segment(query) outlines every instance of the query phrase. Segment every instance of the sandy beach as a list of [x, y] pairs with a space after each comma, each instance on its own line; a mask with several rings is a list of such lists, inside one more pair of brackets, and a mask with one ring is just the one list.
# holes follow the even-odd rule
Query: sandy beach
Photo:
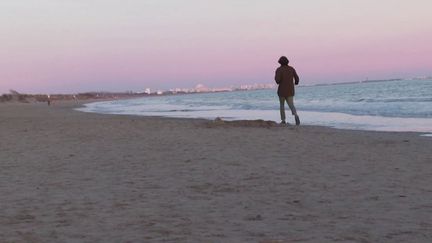
[[55, 102], [50, 108], [45, 104], [28, 104], [10, 103], [0, 104], [0, 242], [273, 242], [432, 242], [432, 138], [420, 136], [416, 133], [392, 133], [340, 130], [322, 127], [300, 126], [280, 127], [265, 123], [228, 123], [200, 120], [92, 114], [72, 110], [80, 104], [72, 102]]

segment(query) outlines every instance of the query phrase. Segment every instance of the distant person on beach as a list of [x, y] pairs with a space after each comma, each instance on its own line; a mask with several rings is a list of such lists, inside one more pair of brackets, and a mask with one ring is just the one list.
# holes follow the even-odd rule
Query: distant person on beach
[[294, 84], [297, 85], [299, 84], [299, 78], [294, 68], [288, 65], [289, 61], [285, 55], [279, 58], [278, 62], [281, 66], [276, 69], [275, 76], [275, 80], [278, 85], [278, 89], [277, 93], [279, 97], [280, 105], [281, 124], [286, 124], [285, 107], [285, 100], [291, 110], [292, 115], [294, 115], [295, 119], [296, 125], [300, 125], [300, 120], [294, 105], [294, 99], [295, 91]]
[[47, 96], [47, 103], [49, 107], [51, 104], [51, 99], [49, 93]]

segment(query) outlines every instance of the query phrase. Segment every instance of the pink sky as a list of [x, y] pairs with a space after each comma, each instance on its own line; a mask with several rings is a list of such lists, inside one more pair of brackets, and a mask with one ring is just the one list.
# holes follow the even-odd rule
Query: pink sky
[[146, 88], [161, 89], [180, 87], [192, 87], [199, 83], [212, 87], [221, 87], [239, 84], [272, 82], [279, 55], [287, 55], [305, 84], [387, 78], [432, 75], [432, 17], [430, 13], [432, 2], [427, 0], [376, 0], [315, 0], [311, 1], [259, 0], [187, 0], [150, 0], [146, 1], [134, 0], [117, 1], [111, 0], [5, 0], [0, 2], [0, 94], [12, 89], [33, 93], [80, 92], [102, 90], [109, 91], [142, 90]]

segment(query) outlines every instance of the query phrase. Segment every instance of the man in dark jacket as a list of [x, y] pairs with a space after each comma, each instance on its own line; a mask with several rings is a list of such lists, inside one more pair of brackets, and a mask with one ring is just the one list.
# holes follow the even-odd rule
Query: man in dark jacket
[[276, 69], [275, 80], [278, 85], [278, 89], [277, 93], [279, 97], [280, 103], [280, 107], [281, 123], [286, 125], [285, 109], [284, 105], [286, 100], [291, 110], [292, 113], [295, 117], [296, 125], [300, 125], [300, 120], [297, 114], [296, 109], [294, 105], [294, 96], [295, 92], [294, 81], [297, 86], [299, 82], [299, 78], [294, 68], [288, 65], [289, 61], [286, 56], [281, 56], [278, 62], [281, 66]]

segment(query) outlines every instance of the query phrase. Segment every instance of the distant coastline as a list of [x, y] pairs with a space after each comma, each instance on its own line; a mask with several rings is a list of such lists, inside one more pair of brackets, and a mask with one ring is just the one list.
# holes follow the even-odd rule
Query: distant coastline
[[0, 102], [19, 102], [23, 103], [38, 102], [46, 102], [49, 100], [53, 101], [66, 100], [95, 100], [99, 99], [103, 100], [108, 99], [124, 99], [148, 97], [174, 95], [191, 94], [214, 93], [224, 92], [243, 91], [254, 90], [271, 89], [275, 88], [275, 84], [262, 84], [242, 85], [238, 87], [224, 88], [219, 88], [211, 89], [199, 84], [195, 88], [189, 89], [172, 89], [164, 91], [156, 90], [158, 91], [150, 92], [148, 88], [143, 92], [135, 92], [131, 91], [121, 92], [114, 92], [100, 91], [86, 92], [74, 94], [25, 94], [11, 89], [9, 94], [4, 94], [0, 96]]
[[[162, 91], [158, 90], [151, 93], [148, 88], [143, 92], [132, 92], [134, 91], [117, 92], [99, 91], [85, 92], [73, 94], [50, 94], [48, 99], [48, 94], [30, 94], [20, 93], [14, 90], [10, 90], [10, 93], [1, 95], [0, 98], [0, 103], [5, 102], [19, 102], [23, 103], [40, 102], [47, 102], [49, 99], [53, 101], [64, 100], [84, 100], [124, 99], [159, 96], [170, 95], [195, 94], [225, 92], [244, 91], [257, 90], [272, 89], [276, 88], [276, 84], [263, 84], [241, 85], [239, 87], [221, 88], [208, 88], [200, 84], [198, 84], [195, 88], [189, 89], [173, 89]], [[364, 80], [347, 82], [325, 83], [303, 85], [299, 85], [303, 87], [326, 86], [355, 84], [368, 83], [389, 82], [407, 80], [432, 80], [432, 76], [423, 76], [425, 77], [403, 78], [381, 79]]]
[[384, 79], [375, 79], [369, 80], [369, 79], [358, 81], [343, 82], [331, 83], [324, 83], [309, 85], [307, 86], [322, 86], [339, 85], [354, 84], [365, 83], [369, 83], [388, 82], [397, 81], [408, 80], [406, 81], [413, 80], [432, 80], [432, 76], [427, 76], [425, 77], [404, 78], [400, 78]]

